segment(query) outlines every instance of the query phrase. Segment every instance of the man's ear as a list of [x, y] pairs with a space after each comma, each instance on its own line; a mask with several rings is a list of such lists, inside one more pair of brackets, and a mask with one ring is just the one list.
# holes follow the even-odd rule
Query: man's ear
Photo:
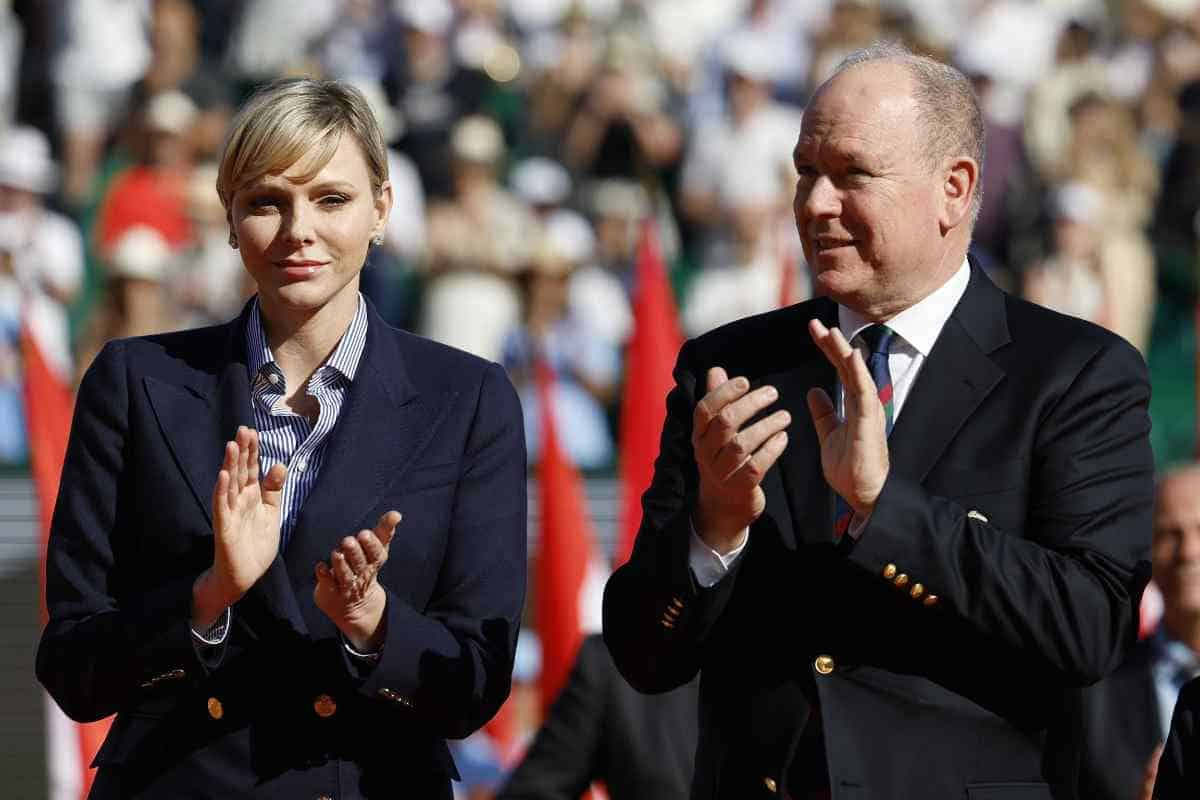
[[943, 232], [947, 232], [965, 222], [969, 223], [973, 196], [978, 192], [979, 168], [977, 162], [970, 157], [962, 156], [950, 160], [945, 168], [943, 185], [942, 210], [940, 222]]

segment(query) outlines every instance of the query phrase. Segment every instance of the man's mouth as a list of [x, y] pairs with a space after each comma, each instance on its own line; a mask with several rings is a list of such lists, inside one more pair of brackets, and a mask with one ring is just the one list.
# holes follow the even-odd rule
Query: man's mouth
[[815, 252], [819, 253], [843, 247], [851, 246], [855, 244], [855, 240], [827, 237], [819, 237], [813, 240]]

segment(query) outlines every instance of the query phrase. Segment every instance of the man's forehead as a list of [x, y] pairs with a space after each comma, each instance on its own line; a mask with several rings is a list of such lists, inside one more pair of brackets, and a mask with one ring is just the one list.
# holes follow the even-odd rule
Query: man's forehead
[[1161, 519], [1166, 517], [1179, 518], [1200, 518], [1200, 468], [1193, 467], [1173, 472], [1161, 479], [1158, 489], [1156, 504], [1156, 517]]

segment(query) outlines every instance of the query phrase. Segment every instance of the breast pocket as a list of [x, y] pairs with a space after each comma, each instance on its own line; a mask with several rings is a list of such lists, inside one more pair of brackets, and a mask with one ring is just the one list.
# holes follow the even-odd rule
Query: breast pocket
[[926, 481], [926, 487], [936, 495], [957, 498], [977, 497], [1005, 493], [1024, 492], [1029, 480], [1029, 465], [1025, 458], [990, 462], [985, 460], [970, 462], [943, 461]]

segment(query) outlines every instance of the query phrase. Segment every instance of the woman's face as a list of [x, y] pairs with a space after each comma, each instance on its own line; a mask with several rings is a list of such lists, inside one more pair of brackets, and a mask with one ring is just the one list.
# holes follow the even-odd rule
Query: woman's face
[[255, 282], [266, 314], [316, 311], [333, 301], [352, 309], [357, 297], [359, 278], [371, 237], [382, 232], [393, 199], [390, 184], [385, 182], [377, 196], [372, 190], [369, 168], [359, 145], [352, 135], [344, 134], [333, 157], [309, 181], [302, 178], [311, 168], [304, 158], [277, 173], [269, 173], [239, 189], [231, 200], [231, 221], [245, 267]]

